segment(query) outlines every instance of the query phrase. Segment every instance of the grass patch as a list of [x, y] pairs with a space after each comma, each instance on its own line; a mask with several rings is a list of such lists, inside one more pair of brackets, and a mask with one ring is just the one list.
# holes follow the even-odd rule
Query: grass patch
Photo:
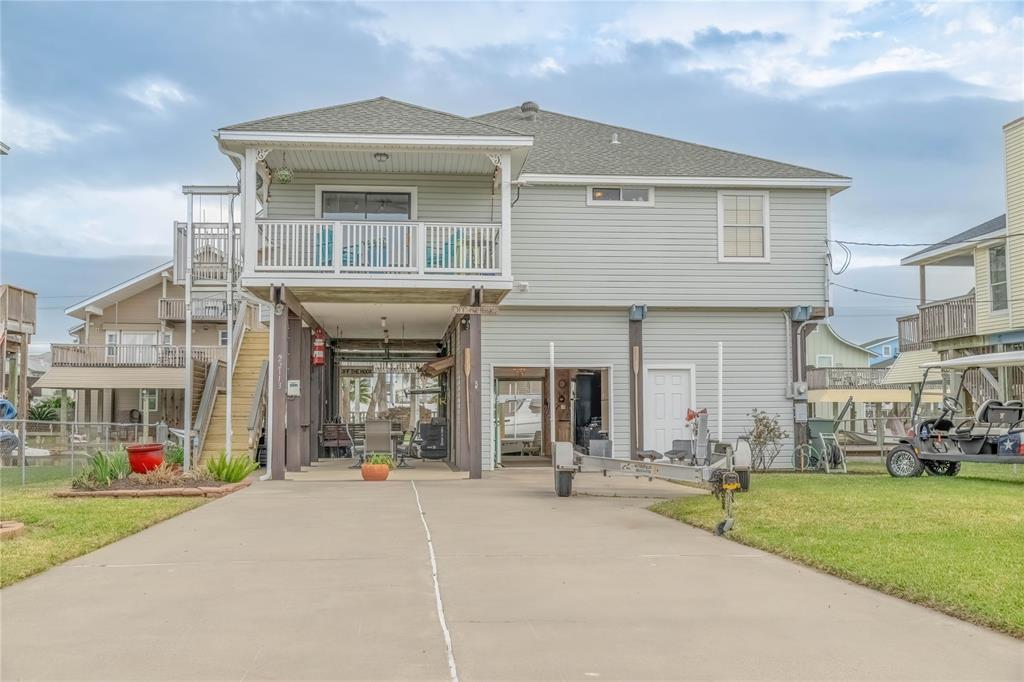
[[[1017, 473], [1008, 465], [965, 464], [960, 476], [953, 478], [924, 476], [916, 479], [893, 479], [878, 464], [858, 462], [855, 475], [797, 474], [754, 475], [750, 492], [738, 496], [734, 509], [737, 521], [730, 538], [902, 598], [1024, 638], [1024, 590], [1020, 589], [1024, 568], [1024, 466]], [[691, 496], [653, 505], [654, 512], [710, 530], [722, 518], [719, 503], [709, 496]]]
[[101, 498], [54, 498], [51, 493], [68, 484], [50, 481], [22, 486], [4, 484], [0, 490], [0, 519], [24, 522], [26, 529], [22, 535], [0, 542], [0, 588], [41, 571], [99, 548], [204, 503], [206, 499], [201, 497]]

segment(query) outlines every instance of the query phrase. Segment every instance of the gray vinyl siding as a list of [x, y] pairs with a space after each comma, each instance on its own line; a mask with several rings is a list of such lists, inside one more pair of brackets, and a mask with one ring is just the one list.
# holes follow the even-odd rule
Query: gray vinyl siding
[[417, 187], [417, 219], [425, 221], [479, 222], [500, 222], [500, 204], [497, 192], [492, 198], [490, 175], [451, 175], [348, 173], [321, 173], [297, 172], [289, 184], [272, 184], [265, 217], [280, 219], [308, 219], [316, 216], [315, 189], [317, 185], [388, 186]]
[[711, 311], [707, 312], [652, 310], [644, 322], [644, 365], [649, 366], [695, 365], [696, 408], [706, 407], [710, 414], [709, 425], [713, 439], [717, 436], [718, 341], [724, 342], [724, 382], [723, 395], [725, 418], [723, 429], [725, 439], [731, 441], [747, 431], [751, 422], [749, 414], [755, 407], [780, 417], [780, 422], [789, 436], [775, 466], [792, 467], [793, 406], [787, 396], [787, 355], [785, 322], [781, 313], [748, 311]]
[[594, 310], [572, 309], [547, 310], [503, 308], [499, 315], [482, 317], [481, 348], [481, 397], [483, 409], [483, 468], [493, 468], [494, 416], [492, 367], [548, 366], [549, 342], [555, 342], [556, 365], [584, 368], [611, 367], [611, 389], [612, 434], [615, 456], [629, 457], [630, 414], [629, 409], [628, 329], [627, 310]]
[[667, 306], [776, 307], [823, 305], [827, 209], [826, 190], [770, 190], [769, 206], [771, 263], [719, 263], [718, 255], [717, 191], [713, 188], [656, 187], [654, 206], [586, 206], [586, 187], [523, 186], [512, 210], [513, 278], [530, 283], [528, 292], [512, 292], [504, 302], [511, 305], [627, 305], [638, 303]]

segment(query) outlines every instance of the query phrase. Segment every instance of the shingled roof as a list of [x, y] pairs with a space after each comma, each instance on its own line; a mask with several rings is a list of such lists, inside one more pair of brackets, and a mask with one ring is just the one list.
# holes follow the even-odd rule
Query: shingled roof
[[270, 117], [223, 127], [222, 131], [250, 131], [296, 133], [325, 133], [502, 136], [520, 135], [520, 133], [483, 122], [383, 97]]
[[1006, 230], [1006, 215], [1003, 214], [927, 247], [911, 254], [901, 259], [905, 263], [947, 246], [963, 243], [970, 243], [974, 240], [978, 240], [991, 233]]
[[535, 138], [522, 173], [570, 175], [760, 178], [822, 178], [848, 180], [845, 176], [732, 152], [549, 111], [524, 112], [519, 106], [473, 117], [477, 121], [510, 129]]

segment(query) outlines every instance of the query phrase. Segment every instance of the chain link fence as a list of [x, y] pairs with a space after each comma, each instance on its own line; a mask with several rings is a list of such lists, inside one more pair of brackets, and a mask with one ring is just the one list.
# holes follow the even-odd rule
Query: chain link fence
[[166, 426], [153, 424], [40, 421], [24, 420], [0, 420], [0, 484], [6, 486], [50, 482], [69, 481], [86, 467], [90, 458], [98, 452], [114, 450], [131, 443], [156, 442], [158, 430], [165, 431]]

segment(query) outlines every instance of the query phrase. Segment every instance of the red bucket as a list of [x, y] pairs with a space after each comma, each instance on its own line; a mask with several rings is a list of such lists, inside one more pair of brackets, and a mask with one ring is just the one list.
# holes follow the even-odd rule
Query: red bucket
[[126, 448], [131, 469], [135, 473], [143, 474], [159, 467], [163, 461], [164, 457], [164, 444], [136, 444], [128, 445]]

